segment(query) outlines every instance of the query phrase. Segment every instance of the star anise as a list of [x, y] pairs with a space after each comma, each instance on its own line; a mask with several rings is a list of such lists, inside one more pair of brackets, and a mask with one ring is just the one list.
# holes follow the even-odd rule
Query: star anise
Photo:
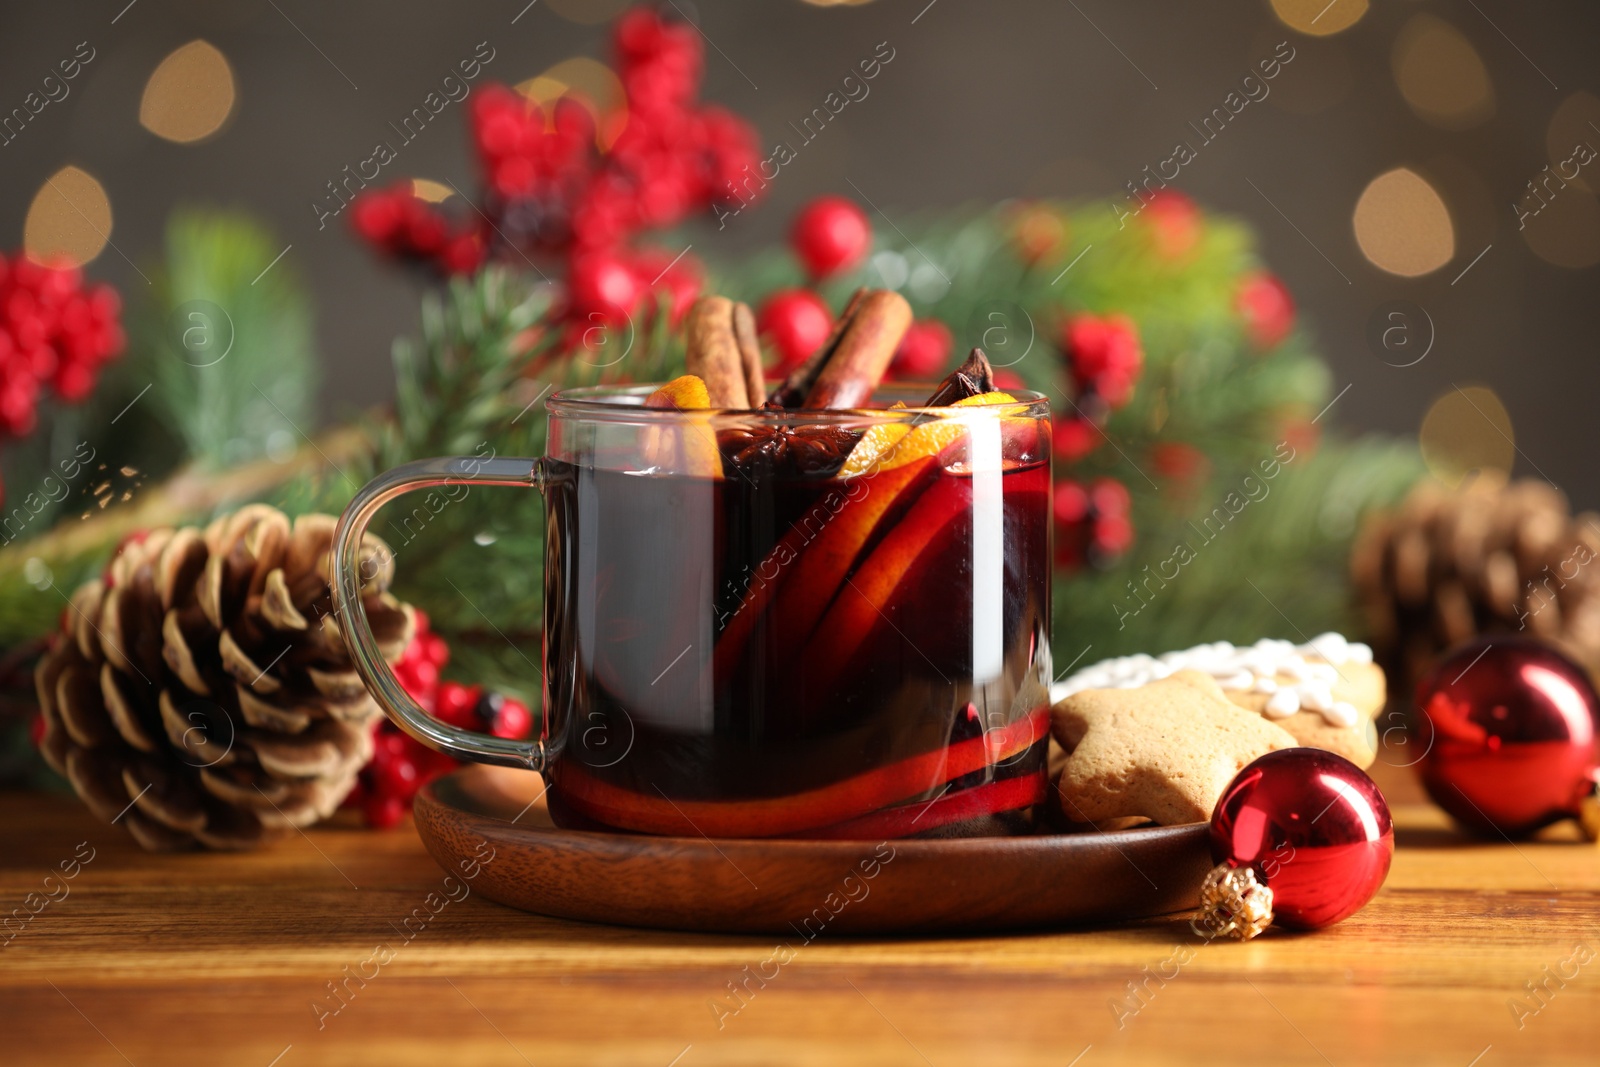
[[815, 426], [727, 429], [718, 434], [718, 441], [729, 474], [738, 473], [753, 480], [766, 477], [811, 479], [832, 477], [841, 468], [860, 435], [859, 431], [840, 426]]

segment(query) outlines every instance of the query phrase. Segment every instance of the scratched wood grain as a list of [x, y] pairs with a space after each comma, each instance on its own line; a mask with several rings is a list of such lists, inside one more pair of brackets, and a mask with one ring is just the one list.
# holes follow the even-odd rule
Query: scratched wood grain
[[[986, 938], [848, 940], [824, 936], [793, 946], [762, 937], [669, 934], [558, 921], [517, 913], [448, 887], [409, 827], [374, 835], [347, 825], [318, 829], [261, 854], [150, 857], [60, 795], [0, 794], [0, 916], [53, 894], [30, 922], [0, 932], [0, 1061], [9, 1064], [468, 1064], [976, 1064], [1192, 1063], [1249, 1056], [1280, 1064], [1593, 1064], [1600, 1033], [1600, 853], [1564, 829], [1516, 846], [1463, 839], [1418, 794], [1403, 771], [1377, 769], [1396, 809], [1399, 848], [1388, 884], [1368, 908], [1337, 928], [1311, 935], [1270, 934], [1252, 943], [1199, 946], [1177, 917], [1111, 929]], [[61, 868], [85, 841], [95, 856], [66, 881]]]

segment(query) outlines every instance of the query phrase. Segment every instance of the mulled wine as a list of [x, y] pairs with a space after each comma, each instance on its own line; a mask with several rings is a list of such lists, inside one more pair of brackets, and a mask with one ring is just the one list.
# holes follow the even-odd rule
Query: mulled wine
[[[995, 817], [1025, 812], [1044, 795], [1049, 683], [1049, 439], [1042, 405], [1017, 404], [1006, 411], [917, 426], [910, 418], [873, 425], [696, 426], [678, 456], [715, 441], [716, 473], [630, 463], [627, 455], [547, 459], [546, 728], [554, 810], [572, 822], [657, 833], [720, 836], [887, 837], [965, 826], [993, 830]], [[644, 449], [662, 446], [643, 428]]]

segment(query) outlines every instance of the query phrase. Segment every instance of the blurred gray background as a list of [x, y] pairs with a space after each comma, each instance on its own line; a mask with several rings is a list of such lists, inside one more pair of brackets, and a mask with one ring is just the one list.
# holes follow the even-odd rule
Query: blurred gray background
[[[1595, 262], [1600, 261], [1600, 160], [1547, 187], [1548, 204], [1520, 228], [1515, 207], [1545, 167], [1567, 159], [1579, 138], [1600, 149], [1600, 6], [1589, 0], [1384, 0], [1053, 0], [884, 0], [838, 4], [781, 0], [675, 0], [709, 40], [703, 96], [747, 116], [771, 144], [883, 40], [896, 49], [893, 64], [773, 184], [769, 200], [721, 233], [706, 228], [695, 249], [709, 258], [780, 239], [795, 208], [813, 195], [857, 188], [890, 216], [1024, 196], [1112, 197], [1179, 140], [1285, 40], [1296, 58], [1173, 182], [1208, 208], [1249, 219], [1333, 367], [1341, 424], [1415, 436], [1433, 400], [1471, 382], [1492, 388], [1510, 416], [1518, 473], [1547, 475], [1584, 506], [1600, 505], [1600, 478], [1585, 447], [1600, 380]], [[96, 52], [63, 100], [51, 104], [0, 150], [0, 248], [19, 248], [29, 204], [46, 179], [70, 163], [102, 183], [113, 211], [112, 243], [88, 269], [130, 293], [145, 283], [131, 265], [157, 256], [165, 218], [176, 205], [243, 206], [270, 222], [316, 295], [326, 419], [387, 398], [391, 339], [416, 329], [418, 285], [361, 247], [340, 218], [319, 232], [312, 203], [344, 165], [355, 163], [482, 41], [496, 52], [483, 77], [516, 84], [578, 54], [608, 58], [605, 17], [623, 5], [592, 0], [473, 0], [316, 3], [311, 0], [100, 0], [73, 4], [7, 1], [0, 12], [0, 112], [10, 111], [85, 40]], [[1380, 270], [1357, 239], [1355, 208], [1372, 179], [1403, 166], [1429, 182], [1450, 214], [1446, 258], [1418, 278]], [[211, 42], [231, 64], [238, 97], [224, 129], [198, 144], [169, 143], [140, 126], [140, 94], [163, 57], [196, 38]], [[384, 171], [475, 187], [462, 107], [453, 105]], [[1437, 336], [1426, 360], [1405, 368], [1380, 358], [1366, 339], [1375, 314], [1397, 299], [1424, 310]], [[1401, 195], [1375, 216], [1373, 240], [1426, 258], [1442, 238], [1425, 205]]]

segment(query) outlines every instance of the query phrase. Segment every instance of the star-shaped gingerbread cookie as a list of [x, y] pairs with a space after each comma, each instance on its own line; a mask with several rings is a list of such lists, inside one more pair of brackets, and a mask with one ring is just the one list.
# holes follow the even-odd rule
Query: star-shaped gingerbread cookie
[[1138, 688], [1085, 690], [1065, 699], [1053, 707], [1053, 735], [1069, 755], [1056, 785], [1063, 813], [1070, 821], [1087, 824], [1128, 817], [1144, 817], [1165, 825], [1208, 821], [1224, 789], [1245, 765], [1269, 751], [1297, 746], [1297, 740], [1282, 728], [1228, 701], [1215, 679], [1199, 671], [1185, 670]]

